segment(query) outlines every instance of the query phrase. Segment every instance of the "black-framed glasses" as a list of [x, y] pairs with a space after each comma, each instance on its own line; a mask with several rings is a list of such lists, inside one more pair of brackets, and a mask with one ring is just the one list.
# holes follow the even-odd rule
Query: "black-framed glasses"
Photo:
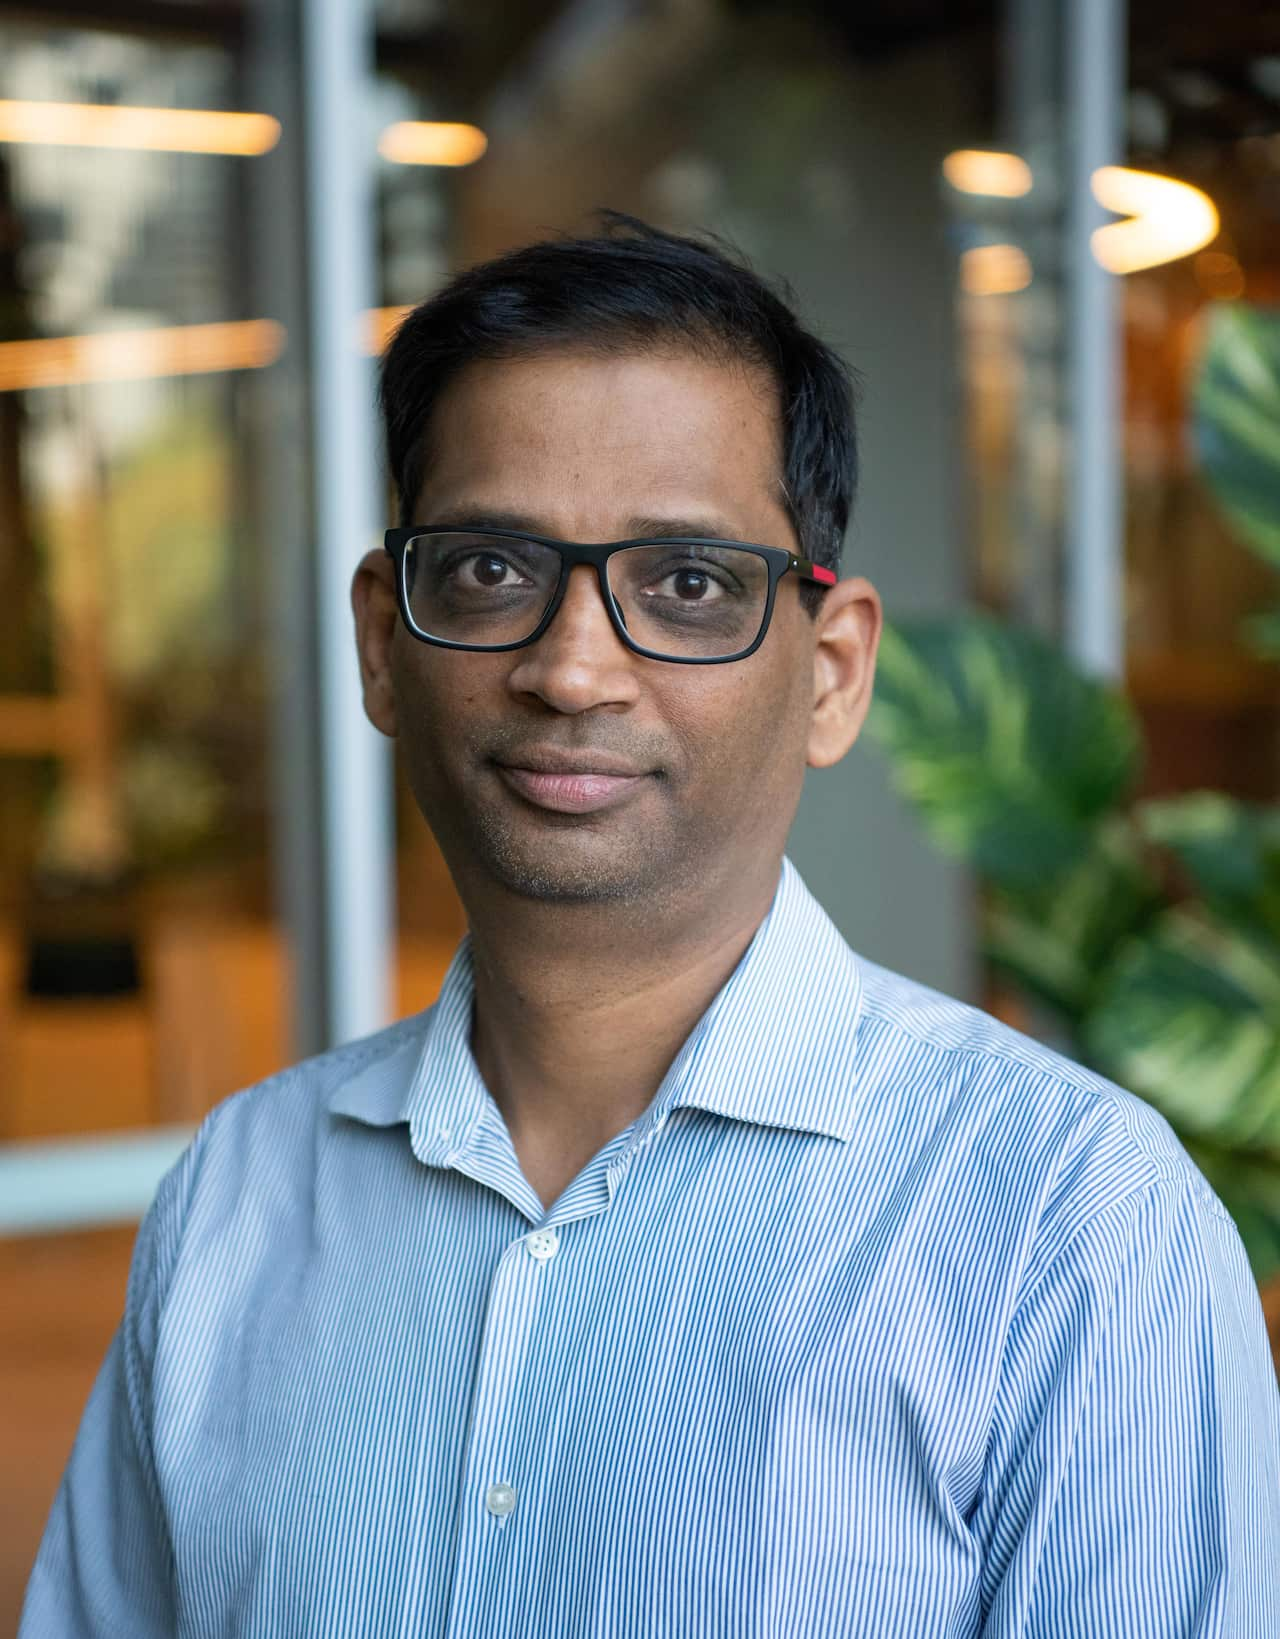
[[644, 657], [686, 664], [710, 664], [744, 659], [758, 648], [768, 629], [779, 580], [790, 571], [824, 587], [835, 583], [835, 573], [783, 549], [755, 544], [689, 537], [578, 544], [511, 530], [421, 526], [387, 530], [384, 545], [396, 564], [398, 605], [407, 628], [419, 640], [444, 647], [475, 651], [510, 651], [536, 642], [550, 625], [563, 599], [571, 569], [582, 563], [594, 568], [614, 630], [626, 646]]

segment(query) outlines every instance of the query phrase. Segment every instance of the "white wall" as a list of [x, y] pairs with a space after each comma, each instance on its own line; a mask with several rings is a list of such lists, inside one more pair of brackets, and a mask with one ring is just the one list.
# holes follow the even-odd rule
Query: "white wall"
[[[865, 573], [880, 589], [890, 617], [952, 609], [963, 599], [965, 575], [961, 409], [957, 395], [952, 261], [947, 246], [939, 167], [944, 153], [973, 140], [968, 73], [954, 52], [919, 55], [876, 67], [825, 67], [808, 58], [780, 62], [767, 37], [716, 85], [704, 124], [704, 152], [711, 158], [709, 223], [731, 235], [763, 269], [779, 271], [792, 283], [808, 321], [852, 362], [862, 377], [860, 498], [845, 552], [845, 572]], [[836, 769], [811, 773], [789, 846], [792, 857], [847, 939], [861, 953], [943, 990], [971, 999], [977, 985], [968, 879], [927, 845], [913, 816], [889, 789], [886, 761], [866, 737]]]

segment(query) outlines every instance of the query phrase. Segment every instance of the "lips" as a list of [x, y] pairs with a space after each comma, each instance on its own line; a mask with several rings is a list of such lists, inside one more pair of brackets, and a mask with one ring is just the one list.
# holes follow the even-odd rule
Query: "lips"
[[589, 813], [609, 808], [626, 799], [642, 784], [646, 776], [638, 773], [619, 773], [602, 771], [597, 768], [557, 769], [529, 768], [498, 764], [498, 771], [505, 783], [523, 798], [541, 808], [568, 813]]

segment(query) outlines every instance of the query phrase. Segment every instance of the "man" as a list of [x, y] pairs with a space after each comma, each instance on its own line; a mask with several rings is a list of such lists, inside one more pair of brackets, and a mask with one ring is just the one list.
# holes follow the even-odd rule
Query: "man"
[[401, 749], [412, 788], [452, 870], [471, 927], [431, 1011], [276, 1077], [214, 1110], [140, 1229], [123, 1324], [92, 1396], [32, 1579], [23, 1635], [524, 1636], [1273, 1636], [1280, 1632], [1280, 1418], [1258, 1301], [1235, 1229], [1160, 1117], [1116, 1088], [980, 1015], [854, 956], [782, 856], [805, 770], [843, 757], [867, 713], [881, 613], [873, 587], [835, 574], [854, 476], [852, 411], [843, 367], [756, 277], [713, 248], [614, 217], [599, 238], [539, 244], [468, 272], [408, 318], [386, 357], [382, 398], [403, 526], [357, 568], [354, 601], [367, 714]]

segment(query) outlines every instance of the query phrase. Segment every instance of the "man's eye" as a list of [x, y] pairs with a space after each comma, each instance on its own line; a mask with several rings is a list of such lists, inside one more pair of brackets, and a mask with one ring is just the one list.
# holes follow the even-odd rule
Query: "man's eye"
[[646, 577], [647, 583], [641, 589], [646, 596], [689, 605], [706, 605], [743, 592], [742, 583], [728, 567], [716, 561], [682, 556], [652, 565]]
[[491, 554], [475, 555], [468, 560], [469, 569], [473, 578], [481, 585], [496, 586], [502, 584], [509, 571], [514, 577], [515, 571], [504, 559]]
[[724, 595], [724, 587], [706, 570], [695, 567], [685, 566], [671, 572], [663, 578], [661, 584], [665, 594], [687, 602], [708, 602]]
[[444, 577], [464, 586], [495, 588], [516, 585], [522, 578], [518, 569], [504, 557], [492, 552], [468, 554], [457, 558], [445, 566]]

